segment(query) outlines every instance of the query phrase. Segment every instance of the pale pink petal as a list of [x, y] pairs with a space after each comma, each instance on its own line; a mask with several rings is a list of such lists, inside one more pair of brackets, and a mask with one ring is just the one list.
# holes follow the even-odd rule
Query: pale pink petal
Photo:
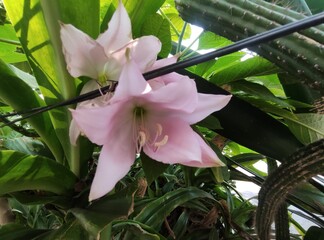
[[112, 52], [117, 50], [121, 48], [125, 45], [132, 40], [131, 25], [131, 23], [127, 12], [121, 1], [119, 1], [119, 4], [108, 25], [108, 30], [102, 34], [98, 37], [97, 42], [101, 44], [104, 48], [105, 49], [105, 53], [108, 55]]
[[100, 155], [95, 175], [90, 190], [89, 201], [94, 200], [103, 196], [112, 190], [118, 181], [124, 177], [127, 174], [135, 160], [135, 145], [130, 136], [131, 132], [131, 128], [129, 124], [129, 126], [123, 126], [122, 125], [123, 129], [116, 129], [110, 137], [110, 141], [105, 144], [102, 149]]
[[182, 164], [187, 166], [196, 167], [216, 167], [225, 166], [225, 165], [218, 157], [211, 147], [207, 145], [207, 144], [196, 132], [195, 134], [201, 148], [202, 155], [201, 156], [202, 161], [191, 161], [183, 163]]
[[139, 68], [142, 73], [147, 71], [147, 69], [151, 68], [153, 64], [156, 60], [158, 54], [161, 48], [161, 44], [158, 38], [151, 36], [144, 36], [134, 40], [130, 42], [122, 48], [117, 51], [111, 53], [111, 57], [117, 60], [122, 67], [129, 60], [125, 57], [126, 55], [126, 51], [128, 51], [129, 58], [135, 62]]
[[167, 142], [156, 150], [153, 146], [145, 145], [143, 149], [145, 153], [153, 159], [165, 163], [169, 164], [173, 164], [178, 163], [183, 164], [190, 161], [196, 161], [201, 162], [201, 150], [199, 142], [196, 137], [194, 132], [188, 124], [180, 119], [172, 118], [157, 118], [153, 117], [147, 120], [147, 125], [149, 125], [150, 132], [150, 136], [155, 136], [157, 129], [157, 124], [160, 124], [162, 127], [162, 133], [156, 142], [161, 142], [164, 137], [167, 136]]
[[[147, 95], [146, 99], [156, 105], [158, 104], [162, 112], [162, 108], [165, 111], [169, 111], [169, 114], [172, 114], [171, 110], [175, 110], [177, 112], [183, 112], [190, 113], [194, 111], [198, 103], [198, 97], [197, 90], [195, 82], [191, 79], [185, 76], [175, 73], [171, 73], [159, 78], [153, 80], [148, 81], [151, 85], [153, 82], [154, 91]], [[160, 89], [158, 87], [160, 83]]]
[[148, 68], [150, 68], [156, 60], [158, 54], [161, 50], [161, 43], [159, 39], [154, 36], [143, 36], [143, 37], [136, 39], [127, 46], [131, 49], [131, 57], [136, 63], [140, 69], [141, 72], [146, 72]]
[[112, 104], [109, 103], [106, 105], [98, 107], [86, 108], [71, 110], [74, 121], [75, 120], [81, 131], [83, 133], [89, 138], [89, 140], [98, 145], [102, 145], [106, 143], [111, 137], [111, 132], [115, 129], [120, 125], [125, 126], [132, 125], [134, 104], [131, 98], [124, 101], [119, 101], [118, 103]]
[[150, 91], [151, 89], [150, 85], [147, 82], [142, 75], [134, 61], [130, 60], [124, 65], [124, 66], [120, 75], [119, 81], [115, 91], [114, 95], [111, 100], [111, 102], [119, 101], [126, 98], [140, 96]]
[[63, 51], [67, 65], [67, 68], [71, 76], [75, 77], [84, 76], [88, 76], [97, 79], [100, 74], [107, 59], [103, 49], [97, 42], [81, 31], [77, 29], [73, 26], [69, 24], [61, 24], [61, 28], [60, 33], [61, 38], [63, 47]]
[[151, 67], [146, 70], [147, 71], [152, 71], [156, 69], [160, 68], [176, 63], [179, 57], [178, 55], [174, 55], [174, 56], [167, 58], [161, 59], [155, 62]]
[[222, 95], [202, 94], [198, 94], [198, 104], [194, 111], [195, 112], [193, 112], [189, 114], [183, 114], [179, 113], [178, 117], [180, 117], [186, 121], [191, 125], [200, 121], [205, 118], [212, 113], [216, 111], [218, 111], [226, 106], [229, 102], [232, 96], [230, 95]]
[[75, 120], [72, 119], [70, 123], [69, 132], [70, 141], [72, 145], [76, 146], [77, 144], [76, 145], [77, 140], [81, 133], [80, 129], [76, 123]]

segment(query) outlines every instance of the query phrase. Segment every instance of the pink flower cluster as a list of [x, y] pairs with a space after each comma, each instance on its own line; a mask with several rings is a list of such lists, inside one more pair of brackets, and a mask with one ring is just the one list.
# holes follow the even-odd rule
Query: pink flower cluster
[[101, 197], [113, 189], [116, 183], [127, 174], [135, 160], [135, 156], [142, 151], [153, 159], [164, 163], [173, 164], [177, 163], [188, 166], [199, 167], [212, 167], [224, 165], [219, 159], [215, 153], [206, 143], [190, 126], [205, 118], [210, 114], [223, 108], [230, 100], [231, 96], [223, 95], [198, 94], [195, 82], [188, 77], [175, 73], [169, 74], [147, 81], [143, 77], [142, 73], [170, 64], [178, 60], [174, 57], [156, 61], [157, 55], [162, 47], [160, 42], [155, 36], [146, 36], [133, 40], [131, 36], [131, 25], [129, 17], [121, 1], [109, 24], [108, 29], [95, 40], [71, 25], [61, 24], [61, 37], [68, 70], [73, 77], [88, 76], [93, 79], [86, 83], [82, 92], [86, 92], [98, 88], [97, 84], [109, 84], [109, 80], [119, 81], [113, 96], [105, 96], [79, 104], [75, 110], [71, 110], [73, 118], [70, 129], [71, 144], [76, 144], [77, 138], [81, 132], [94, 143], [102, 146], [97, 168], [90, 192], [89, 201]]

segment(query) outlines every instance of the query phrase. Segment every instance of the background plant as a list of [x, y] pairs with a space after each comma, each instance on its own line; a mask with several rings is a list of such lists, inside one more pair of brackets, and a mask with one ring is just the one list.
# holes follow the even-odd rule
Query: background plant
[[[138, 158], [130, 173], [117, 185], [114, 192], [90, 205], [87, 200], [89, 190], [100, 149], [82, 138], [78, 146], [74, 148], [69, 142], [68, 132], [70, 119], [67, 108], [73, 105], [56, 108], [0, 129], [0, 192], [4, 208], [1, 218], [12, 223], [3, 225], [0, 230], [0, 239], [90, 239], [99, 236], [103, 239], [251, 239], [256, 236], [254, 225], [256, 206], [242, 196], [235, 186], [235, 180], [251, 181], [261, 186], [268, 173], [255, 167], [255, 163], [266, 163], [270, 176], [261, 190], [260, 201], [267, 206], [267, 192], [275, 193], [278, 189], [269, 189], [267, 182], [285, 173], [295, 158], [289, 156], [302, 146], [318, 141], [319, 149], [323, 149], [322, 140], [324, 133], [320, 99], [323, 85], [316, 83], [323, 72], [313, 70], [306, 76], [295, 76], [294, 63], [308, 71], [310, 64], [318, 64], [319, 70], [324, 68], [322, 61], [315, 63], [292, 57], [291, 66], [277, 61], [283, 50], [277, 50], [276, 58], [263, 58], [253, 53], [244, 61], [247, 51], [240, 51], [179, 71], [195, 79], [200, 92], [223, 94], [224, 88], [234, 94], [234, 100], [226, 109], [205, 119], [194, 127], [211, 145], [227, 164], [228, 168], [214, 169], [197, 169], [179, 166], [168, 166], [151, 161], [144, 155]], [[117, 1], [62, 1], [25, 0], [5, 1], [1, 8], [0, 44], [1, 48], [0, 77], [0, 109], [2, 116], [13, 111], [22, 111], [62, 102], [77, 96], [87, 79], [74, 79], [67, 73], [59, 39], [59, 21], [70, 23], [95, 38], [104, 30], [117, 5]], [[253, 24], [260, 23], [258, 30], [262, 32], [268, 30], [258, 18], [262, 14], [255, 9], [263, 9], [277, 13], [279, 19], [267, 19], [280, 25], [303, 18], [303, 14], [309, 15], [323, 11], [324, 6], [313, 1], [278, 2], [279, 8], [262, 1], [213, 1], [229, 9], [238, 9], [238, 16], [233, 11], [213, 12], [214, 16], [208, 16], [209, 1], [191, 1], [177, 0], [177, 9], [173, 1], [153, 1], [138, 0], [124, 2], [132, 21], [134, 38], [144, 35], [156, 35], [163, 44], [160, 58], [182, 51], [181, 59], [198, 55], [200, 50], [218, 49], [238, 40], [240, 14], [250, 10], [254, 15], [246, 22]], [[299, 207], [297, 213], [310, 220], [317, 226], [308, 230], [299, 225], [283, 205], [277, 217], [277, 237], [286, 235], [288, 221], [298, 229], [298, 235], [289, 235], [293, 238], [318, 239], [323, 232], [323, 181], [321, 177], [308, 178], [288, 195], [285, 203]], [[297, 40], [296, 34], [286, 38], [293, 43], [285, 47], [291, 49], [292, 54], [304, 47], [313, 58], [323, 59], [323, 24], [300, 33], [317, 41], [316, 50], [308, 51], [311, 46]], [[189, 23], [198, 24], [206, 29], [198, 38], [198, 51], [183, 48], [182, 41], [189, 38], [192, 30]], [[323, 154], [316, 155], [313, 175], [323, 173]], [[224, 35], [224, 29], [213, 27], [219, 16], [228, 35]], [[14, 120], [16, 116], [0, 117], [4, 124]], [[262, 46], [276, 50], [276, 41]], [[243, 38], [258, 33], [248, 29]], [[283, 22], [278, 21], [283, 14], [288, 15]], [[300, 159], [302, 166], [309, 167], [308, 163]], [[287, 189], [298, 181], [290, 180]], [[245, 169], [250, 175], [241, 172], [238, 167]], [[276, 168], [277, 163], [277, 159], [284, 167]], [[259, 53], [258, 48], [251, 48], [255, 52]], [[316, 38], [312, 34], [316, 29]], [[247, 2], [251, 5], [240, 5]]]

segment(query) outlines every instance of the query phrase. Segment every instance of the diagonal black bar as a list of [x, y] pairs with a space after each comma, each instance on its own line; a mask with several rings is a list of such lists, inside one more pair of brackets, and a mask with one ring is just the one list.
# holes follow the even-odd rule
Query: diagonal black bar
[[262, 33], [252, 36], [236, 42], [233, 44], [203, 55], [193, 57], [189, 59], [166, 66], [156, 70], [145, 73], [144, 76], [147, 80], [169, 73], [195, 65], [207, 61], [214, 59], [218, 57], [224, 56], [242, 49], [261, 44], [262, 43], [276, 39], [293, 33], [302, 30], [319, 24], [324, 23], [324, 12], [306, 18], [295, 22], [294, 22], [278, 27]]
[[[214, 51], [203, 55], [198, 56], [179, 62], [142, 74], [145, 78], [147, 80], [173, 72], [219, 57], [238, 51], [242, 49], [246, 48], [273, 40], [277, 38], [285, 36], [290, 34], [319, 24], [324, 23], [324, 12], [317, 14], [298, 21], [281, 26], [273, 29], [266, 32], [255, 35], [239, 41], [223, 48]], [[0, 118], [12, 116], [17, 115], [26, 115], [7, 124], [0, 126], [1, 127], [7, 126], [13, 123], [33, 116], [40, 113], [59, 107], [70, 105], [97, 97], [101, 94], [99, 90], [95, 90], [88, 93], [79, 96], [75, 98], [64, 101], [57, 104], [47, 106], [19, 112], [0, 115]], [[100, 91], [105, 93], [111, 90], [109, 86], [104, 87]]]

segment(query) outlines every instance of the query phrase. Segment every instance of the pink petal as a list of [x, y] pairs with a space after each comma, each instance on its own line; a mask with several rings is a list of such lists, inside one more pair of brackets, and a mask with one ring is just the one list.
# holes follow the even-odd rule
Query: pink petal
[[138, 66], [139, 67], [141, 72], [146, 72], [148, 68], [150, 68], [156, 60], [158, 54], [161, 50], [161, 43], [159, 39], [154, 36], [143, 36], [143, 37], [136, 39], [130, 43], [127, 47], [131, 48], [131, 56], [134, 61]]
[[111, 53], [111, 56], [119, 62], [122, 67], [129, 60], [125, 57], [126, 53], [126, 50], [129, 51], [129, 58], [135, 62], [139, 68], [142, 73], [147, 71], [153, 64], [156, 60], [158, 54], [161, 48], [161, 43], [156, 37], [152, 36], [144, 36], [134, 40], [130, 42], [117, 51]]
[[[153, 84], [154, 89], [146, 98], [150, 101], [167, 111], [171, 114], [170, 110], [174, 110], [177, 113], [192, 113], [196, 107], [198, 102], [198, 97], [197, 90], [195, 82], [191, 79], [185, 76], [175, 73], [171, 73], [149, 81], [149, 84]], [[158, 87], [160, 83], [160, 89]]]
[[63, 51], [67, 64], [67, 68], [70, 74], [74, 77], [87, 76], [97, 79], [100, 74], [107, 59], [103, 49], [97, 42], [84, 33], [77, 29], [73, 26], [69, 24], [61, 24], [61, 28], [60, 33], [63, 47]]
[[211, 148], [212, 147], [208, 146], [206, 142], [196, 133], [195, 134], [200, 146], [202, 155], [201, 156], [202, 161], [190, 161], [185, 163], [181, 163], [184, 165], [194, 167], [216, 167], [225, 166], [225, 164], [220, 160], [216, 154]]
[[112, 52], [117, 50], [121, 48], [125, 45], [132, 40], [132, 38], [131, 23], [127, 12], [124, 6], [120, 0], [119, 4], [108, 25], [108, 30], [102, 34], [98, 37], [97, 42], [101, 44], [104, 48], [105, 49], [105, 53], [108, 55]]
[[151, 89], [149, 85], [144, 78], [139, 70], [137, 65], [131, 60], [129, 60], [124, 66], [120, 75], [119, 81], [113, 97], [112, 96], [111, 102], [119, 101], [123, 99], [127, 99], [131, 97], [141, 96], [141, 95], [150, 91]]
[[202, 94], [198, 94], [198, 104], [193, 113], [187, 114], [181, 115], [183, 114], [179, 114], [179, 118], [180, 117], [186, 121], [191, 125], [200, 121], [205, 118], [212, 113], [216, 111], [218, 111], [226, 106], [230, 100], [232, 96], [230, 95], [222, 95]]
[[174, 56], [167, 58], [162, 59], [157, 61], [148, 69], [145, 71], [152, 71], [159, 68], [167, 66], [173, 64], [177, 62], [179, 56], [178, 55], [174, 55]]
[[196, 161], [201, 162], [201, 150], [200, 145], [194, 132], [188, 124], [180, 119], [172, 118], [167, 118], [153, 117], [145, 124], [149, 124], [150, 136], [155, 136], [157, 128], [156, 124], [161, 124], [162, 128], [162, 134], [160, 138], [167, 136], [168, 140], [165, 145], [161, 146], [156, 150], [152, 147], [145, 145], [143, 149], [145, 153], [153, 159], [164, 163], [173, 164], [177, 163], [184, 164], [190, 161]]
[[[98, 107], [86, 108], [71, 110], [73, 118], [81, 130], [89, 139], [89, 140], [98, 145], [102, 145], [106, 143], [111, 137], [111, 132], [119, 126], [119, 125], [124, 126], [132, 126], [133, 118], [133, 114], [134, 104], [131, 99], [127, 99], [124, 101], [120, 101], [113, 104], [109, 101], [107, 105], [102, 106]], [[125, 130], [121, 126], [121, 132]], [[128, 137], [132, 138], [132, 134]]]
[[75, 120], [72, 119], [70, 124], [69, 131], [70, 141], [72, 145], [76, 146], [77, 144], [76, 145], [77, 140], [81, 133], [80, 129], [76, 123]]
[[129, 135], [130, 133], [124, 130], [131, 126], [124, 126], [124, 129], [118, 129], [121, 131], [114, 131], [115, 135], [111, 136], [111, 140], [104, 145], [101, 151], [95, 175], [90, 190], [89, 201], [94, 200], [103, 196], [113, 189], [117, 182], [121, 179], [127, 174], [135, 160], [135, 145], [132, 141], [132, 139]]

